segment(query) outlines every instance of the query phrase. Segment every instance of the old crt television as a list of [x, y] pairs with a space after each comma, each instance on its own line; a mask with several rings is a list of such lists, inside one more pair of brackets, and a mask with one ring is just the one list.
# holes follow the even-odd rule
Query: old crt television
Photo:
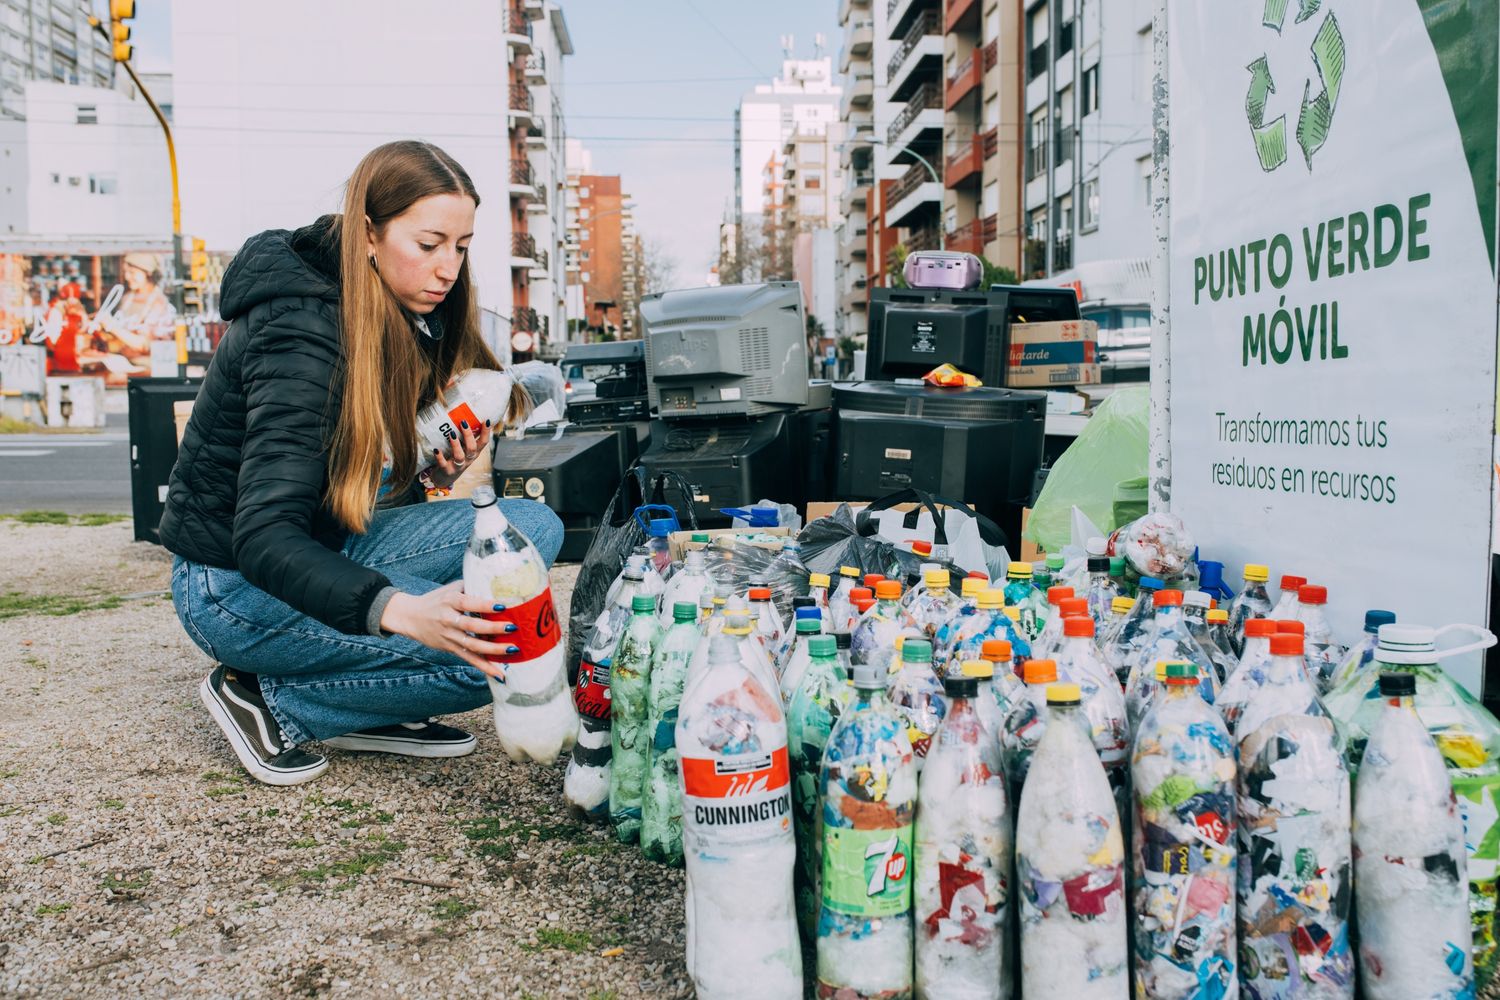
[[988, 291], [972, 290], [873, 288], [869, 308], [866, 379], [920, 378], [937, 366], [947, 362], [978, 378], [987, 386], [1004, 386], [1011, 323], [1046, 322], [1080, 318], [1077, 297], [1071, 289], [993, 285]]
[[801, 286], [794, 281], [698, 288], [650, 294], [641, 301], [650, 406], [663, 419], [730, 416], [751, 417], [797, 409], [808, 403], [808, 366]]

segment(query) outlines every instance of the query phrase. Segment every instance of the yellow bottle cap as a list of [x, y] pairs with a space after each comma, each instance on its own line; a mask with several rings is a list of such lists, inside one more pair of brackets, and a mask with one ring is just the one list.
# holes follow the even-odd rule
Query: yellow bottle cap
[[987, 581], [972, 577], [965, 577], [961, 583], [961, 595], [966, 598], [973, 597], [977, 598], [980, 593], [987, 588]]
[[831, 585], [831, 580], [828, 574], [818, 573], [814, 573], [809, 575], [809, 587], [821, 587], [826, 588]]
[[1007, 606], [1003, 609], [1005, 615], [1013, 622], [1019, 622], [1020, 610], [1017, 606]]
[[998, 609], [1003, 606], [1003, 591], [989, 588], [981, 588], [978, 593], [977, 600], [979, 608], [990, 610]]
[[994, 672], [994, 665], [988, 661], [982, 660], [968, 660], [961, 663], [962, 676], [983, 679], [993, 678]]
[[905, 635], [899, 635], [895, 637], [893, 644], [895, 650], [898, 655], [900, 653], [905, 639]]
[[1212, 609], [1207, 614], [1207, 621], [1211, 623], [1227, 623], [1229, 619], [1229, 615], [1227, 611], [1222, 609]]
[[940, 589], [948, 589], [951, 585], [951, 579], [949, 570], [928, 570], [924, 575], [924, 581], [929, 588]]
[[859, 577], [860, 573], [859, 568], [848, 566], [841, 566], [839, 571], [841, 576]]
[[1081, 690], [1079, 685], [1071, 683], [1052, 683], [1046, 689], [1046, 698], [1049, 705], [1058, 705], [1079, 704], [1081, 700]]
[[1015, 579], [1029, 579], [1032, 575], [1032, 568], [1029, 563], [1013, 562], [1009, 566], [1007, 572], [1008, 578]]
[[722, 629], [722, 633], [726, 635], [741, 636], [748, 635], [752, 632], [749, 626], [737, 626], [728, 625]]
[[1129, 612], [1133, 607], [1135, 603], [1134, 599], [1127, 597], [1117, 597], [1112, 599], [1111, 606], [1112, 612], [1116, 614], [1124, 614]]
[[1266, 582], [1269, 578], [1269, 570], [1268, 566], [1261, 564], [1245, 564], [1243, 571], [1243, 576], [1246, 581], [1257, 582]]

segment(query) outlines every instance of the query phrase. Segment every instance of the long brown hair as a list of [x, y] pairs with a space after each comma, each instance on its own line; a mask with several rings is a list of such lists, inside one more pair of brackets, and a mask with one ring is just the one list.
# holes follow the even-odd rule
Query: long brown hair
[[[378, 146], [362, 159], [347, 183], [342, 215], [329, 235], [337, 235], [340, 245], [341, 370], [342, 400], [330, 450], [328, 505], [332, 514], [350, 530], [361, 533], [367, 528], [378, 493], [382, 465], [387, 450], [391, 459], [390, 481], [398, 490], [416, 476], [418, 456], [415, 416], [421, 406], [438, 398], [454, 375], [475, 368], [498, 370], [502, 367], [483, 339], [467, 256], [461, 263], [455, 283], [433, 314], [444, 332], [430, 359], [419, 345], [409, 317], [368, 259], [366, 218], [378, 238], [389, 223], [421, 199], [438, 194], [466, 195], [478, 205], [480, 199], [466, 171], [446, 153], [428, 142], [400, 141]], [[525, 391], [517, 382], [504, 420], [510, 421], [530, 408]]]

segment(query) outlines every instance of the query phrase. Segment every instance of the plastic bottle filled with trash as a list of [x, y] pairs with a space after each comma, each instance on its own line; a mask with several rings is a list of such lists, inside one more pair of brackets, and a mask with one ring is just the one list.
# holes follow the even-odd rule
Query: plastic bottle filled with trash
[[1122, 595], [1117, 583], [1110, 577], [1110, 562], [1108, 556], [1098, 555], [1091, 555], [1086, 562], [1087, 574], [1083, 596], [1088, 604], [1089, 613], [1094, 619], [1097, 627], [1102, 627], [1108, 618], [1113, 601]]
[[667, 581], [662, 594], [662, 611], [659, 620], [663, 628], [668, 628], [674, 622], [674, 610], [676, 603], [686, 601], [697, 605], [700, 597], [705, 591], [711, 591], [712, 583], [707, 574], [703, 551], [695, 549], [687, 552], [681, 567]]
[[1011, 562], [1007, 570], [1006, 583], [1003, 589], [1005, 605], [1019, 607], [1033, 594], [1033, 571], [1030, 564], [1022, 562]]
[[773, 664], [777, 668], [778, 674], [782, 673], [796, 638], [796, 623], [806, 618], [817, 622], [819, 632], [822, 626], [822, 609], [817, 608], [812, 598], [805, 596], [797, 596], [792, 599], [791, 615], [784, 624], [784, 629], [781, 640], [777, 648], [771, 651]]
[[1052, 684], [1047, 693], [1048, 722], [1032, 762], [1031, 773], [1020, 796], [1016, 832], [1016, 874], [1019, 906], [1023, 996], [1028, 1000], [1120, 1000], [1129, 995], [1126, 904], [1124, 899], [1123, 846], [1120, 820], [1105, 772], [1092, 746], [1081, 710], [1081, 693], [1075, 684]]
[[781, 646], [784, 630], [783, 622], [772, 601], [772, 590], [768, 587], [750, 587], [747, 593], [752, 621], [752, 630], [766, 651], [768, 658], [774, 658]]
[[648, 780], [649, 746], [655, 734], [648, 729], [650, 710], [650, 669], [662, 632], [656, 620], [656, 600], [652, 595], [636, 594], [632, 599], [632, 617], [612, 659], [610, 683], [612, 711], [611, 724], [610, 817], [620, 843], [637, 843], [641, 830], [643, 801]]
[[[963, 661], [956, 673], [950, 673], [944, 676], [960, 676], [976, 681], [976, 694], [970, 703], [994, 743], [998, 754], [1004, 722], [999, 699], [993, 690], [997, 672], [993, 662], [982, 659]], [[1016, 687], [1024, 686], [1011, 674]], [[1003, 772], [1003, 758], [998, 758], [1001, 762]]]
[[649, 750], [649, 777], [642, 810], [641, 842], [643, 855], [650, 860], [676, 866], [682, 865], [682, 803], [675, 729], [689, 662], [699, 637], [696, 622], [697, 609], [692, 602], [680, 601], [673, 606], [673, 624], [662, 636], [655, 649], [650, 675], [650, 698], [648, 731], [652, 735]]
[[720, 634], [711, 645], [708, 670], [684, 692], [675, 733], [683, 792], [683, 828], [686, 869], [686, 963], [699, 998], [800, 1000], [802, 993], [801, 952], [795, 918], [793, 883], [796, 852], [791, 822], [790, 772], [786, 724], [779, 698], [746, 669], [733, 639]]
[[915, 928], [916, 997], [937, 1000], [994, 1000], [1011, 995], [1012, 972], [1006, 931], [1012, 857], [1011, 814], [997, 742], [978, 714], [979, 680], [973, 676], [948, 677], [944, 683], [950, 709], [940, 726], [921, 776], [915, 827]]
[[1153, 595], [1165, 588], [1163, 582], [1156, 577], [1140, 577], [1135, 602], [1119, 627], [1101, 645], [1101, 653], [1106, 661], [1115, 672], [1122, 688], [1126, 688], [1133, 659], [1139, 655], [1141, 649], [1154, 634], [1156, 611]]
[[858, 622], [850, 634], [851, 654], [855, 663], [869, 663], [880, 667], [893, 674], [897, 666], [895, 650], [897, 636], [916, 635], [916, 625], [910, 614], [900, 603], [900, 584], [886, 579], [876, 586], [876, 604]]
[[1327, 590], [1324, 586], [1307, 584], [1300, 587], [1293, 617], [1305, 625], [1305, 654], [1310, 675], [1321, 692], [1329, 690], [1335, 675], [1348, 650], [1336, 640], [1326, 616]]
[[690, 662], [686, 690], [690, 690], [707, 673], [709, 662], [708, 652], [715, 638], [726, 637], [738, 652], [745, 667], [765, 689], [780, 698], [779, 682], [761, 644], [754, 638], [748, 609], [743, 598], [731, 598], [722, 616], [716, 616], [717, 628], [712, 620], [704, 639], [700, 641]]
[[809, 586], [807, 595], [815, 599], [815, 606], [826, 611], [828, 604], [831, 580], [828, 574], [818, 573], [811, 573], [808, 577]]
[[1252, 619], [1246, 622], [1245, 640], [1243, 652], [1215, 702], [1215, 706], [1232, 736], [1237, 731], [1239, 718], [1251, 694], [1264, 682], [1266, 669], [1270, 660], [1270, 639], [1276, 632], [1275, 622], [1269, 619]]
[[[1037, 658], [1050, 658], [1063, 637], [1061, 630], [1063, 614], [1060, 605], [1063, 600], [1076, 600], [1072, 586], [1054, 585], [1046, 590], [1046, 602], [1047, 606], [1045, 622], [1040, 632], [1032, 642], [1032, 655]], [[1076, 614], [1076, 605], [1073, 606]]]
[[1064, 656], [1060, 655], [1055, 661], [1058, 682], [1077, 684], [1082, 694], [1082, 707], [1089, 724], [1091, 740], [1105, 768], [1123, 821], [1130, 813], [1129, 776], [1131, 737], [1123, 694], [1096, 654], [1093, 644], [1093, 619], [1081, 613], [1065, 620]]
[[852, 631], [856, 613], [853, 605], [852, 590], [859, 585], [859, 569], [851, 566], [841, 566], [836, 587], [830, 594], [828, 600], [828, 613], [825, 617], [825, 625], [832, 633]]
[[797, 620], [794, 640], [783, 668], [780, 674], [780, 689], [784, 702], [788, 703], [800, 684], [810, 659], [809, 640], [820, 634], [820, 622], [809, 617]]
[[962, 609], [971, 612], [977, 608], [977, 601], [979, 593], [988, 587], [987, 579], [971, 575], [967, 575], [961, 579], [959, 592], [962, 604]]
[[[1496, 979], [1500, 958], [1495, 937], [1497, 865], [1493, 846], [1500, 838], [1500, 722], [1439, 666], [1440, 655], [1444, 657], [1473, 650], [1474, 644], [1437, 651], [1438, 630], [1423, 626], [1382, 624], [1372, 668], [1360, 671], [1325, 697], [1327, 708], [1346, 730], [1346, 759], [1352, 772], [1359, 771], [1369, 738], [1385, 708], [1376, 686], [1382, 672], [1407, 672], [1416, 679], [1415, 709], [1446, 763], [1464, 826], [1474, 962], [1478, 991], [1484, 995]], [[1478, 647], [1490, 642], [1486, 631]]]
[[610, 724], [612, 716], [610, 681], [613, 657], [633, 614], [633, 598], [644, 591], [644, 579], [648, 568], [644, 555], [637, 553], [628, 558], [614, 591], [614, 599], [601, 612], [584, 644], [574, 695], [579, 720], [577, 739], [565, 773], [564, 792], [570, 815], [583, 821], [601, 821], [608, 818], [611, 750]]
[[1189, 631], [1208, 655], [1214, 669], [1217, 686], [1221, 687], [1236, 664], [1235, 657], [1218, 647], [1211, 634], [1207, 617], [1210, 612], [1211, 597], [1204, 591], [1190, 591], [1183, 594], [1183, 619]]
[[[1105, 656], [1105, 652], [1113, 643], [1124, 623], [1137, 603], [1135, 599], [1122, 596], [1113, 599], [1106, 621], [1096, 627], [1096, 645], [1107, 666], [1114, 670], [1114, 665]], [[1124, 679], [1117, 676], [1117, 682], [1123, 687]]]
[[1406, 1000], [1413, 997], [1468, 998], [1475, 996], [1463, 822], [1443, 759], [1415, 708], [1416, 676], [1393, 672], [1380, 675], [1378, 692], [1385, 707], [1368, 741], [1356, 785], [1352, 830], [1359, 939], [1360, 980], [1364, 996], [1370, 1000]]
[[1263, 564], [1246, 564], [1243, 568], [1244, 588], [1239, 595], [1234, 598], [1229, 607], [1231, 640], [1237, 653], [1242, 652], [1244, 637], [1244, 623], [1251, 618], [1271, 618], [1272, 605], [1266, 586], [1269, 576], [1269, 568]]
[[1278, 620], [1297, 617], [1297, 594], [1307, 583], [1307, 576], [1296, 576], [1290, 573], [1282, 573], [1281, 577], [1280, 594], [1267, 617], [1274, 618]]
[[909, 996], [913, 984], [912, 872], [913, 828], [918, 788], [918, 773], [905, 720], [885, 698], [886, 675], [872, 664], [854, 667], [854, 697], [828, 739], [820, 779], [823, 810], [822, 905], [819, 918], [817, 956], [817, 989], [819, 997], [862, 998], [895, 998]]
[[807, 668], [788, 702], [788, 742], [792, 772], [793, 804], [798, 863], [795, 882], [799, 927], [805, 940], [815, 940], [821, 897], [821, 862], [822, 825], [819, 780], [824, 748], [853, 693], [846, 674], [836, 656], [835, 640], [830, 636], [812, 636], [807, 645], [809, 655]]
[[1365, 612], [1363, 629], [1360, 635], [1359, 641], [1349, 647], [1328, 686], [1330, 692], [1346, 683], [1348, 679], [1374, 662], [1374, 654], [1378, 644], [1378, 630], [1381, 625], [1395, 623], [1397, 617], [1392, 611], [1373, 609]]
[[910, 607], [911, 616], [923, 637], [933, 641], [941, 627], [958, 614], [962, 606], [962, 598], [951, 590], [951, 573], [945, 569], [928, 570], [924, 575], [925, 591], [914, 600]]
[[1240, 763], [1237, 796], [1239, 841], [1238, 906], [1242, 987], [1248, 996], [1347, 1000], [1353, 996], [1355, 977], [1348, 923], [1353, 891], [1350, 828], [1350, 780], [1337, 730], [1305, 672], [1301, 636], [1279, 633], [1271, 637], [1271, 658], [1264, 683], [1250, 696], [1236, 732]]
[[918, 771], [922, 769], [933, 736], [947, 709], [941, 683], [933, 669], [931, 644], [924, 639], [906, 638], [900, 646], [900, 666], [897, 672], [889, 677], [887, 690], [891, 703], [906, 720], [908, 734], [912, 744]]
[[1219, 649], [1226, 659], [1230, 671], [1238, 661], [1238, 656], [1234, 651], [1230, 640], [1228, 628], [1229, 617], [1226, 608], [1211, 608], [1206, 615], [1208, 637]]
[[1021, 696], [1016, 698], [1005, 718], [1001, 740], [1002, 756], [1008, 779], [1011, 799], [1018, 802], [1028, 774], [1032, 756], [1044, 733], [1048, 722], [1046, 706], [1046, 687], [1058, 682], [1056, 663], [1051, 660], [1028, 660], [1023, 663], [1022, 676], [1024, 687]]
[[935, 662], [941, 663], [945, 673], [951, 672], [954, 664], [960, 664], [966, 659], [983, 658], [982, 650], [985, 643], [993, 639], [1001, 639], [1009, 642], [1013, 657], [1024, 660], [1030, 656], [1031, 646], [1021, 635], [1016, 625], [1004, 611], [1002, 591], [994, 589], [985, 589], [978, 594], [976, 612], [955, 618], [940, 634], [939, 642], [935, 647]]
[[1151, 633], [1139, 644], [1130, 663], [1130, 672], [1126, 687], [1126, 705], [1132, 733], [1158, 690], [1154, 680], [1154, 667], [1157, 662], [1188, 661], [1198, 665], [1199, 694], [1211, 705], [1217, 697], [1218, 685], [1209, 655], [1192, 635], [1183, 619], [1180, 590], [1158, 590], [1153, 596], [1155, 615]]
[[[579, 724], [568, 689], [564, 649], [546, 568], [532, 543], [506, 520], [489, 485], [476, 486], [470, 499], [475, 511], [474, 527], [463, 560], [464, 593], [505, 606], [504, 617], [516, 630], [496, 640], [510, 643], [517, 651], [513, 656], [489, 658], [505, 666], [504, 681], [489, 678], [495, 727], [503, 750], [512, 760], [551, 763], [573, 746]], [[500, 611], [482, 617], [500, 619]]]
[[1134, 976], [1135, 996], [1173, 1000], [1234, 996], [1236, 992], [1236, 758], [1229, 734], [1215, 712], [1197, 694], [1196, 664], [1179, 662], [1165, 664], [1165, 691], [1144, 718], [1134, 744], [1131, 767], [1135, 803], [1133, 905]]
[[[514, 382], [510, 373], [486, 369], [470, 369], [451, 379], [443, 391], [443, 398], [433, 402], [419, 411], [416, 418], [417, 435], [423, 448], [422, 455], [430, 457], [437, 451], [448, 452], [453, 439], [461, 436], [465, 425], [477, 435], [482, 427], [491, 426], [498, 435], [509, 407]], [[422, 471], [430, 474], [431, 465]]]
[[1032, 576], [1031, 581], [1033, 589], [1044, 596], [1047, 590], [1053, 585], [1052, 574], [1045, 561], [1032, 563]]

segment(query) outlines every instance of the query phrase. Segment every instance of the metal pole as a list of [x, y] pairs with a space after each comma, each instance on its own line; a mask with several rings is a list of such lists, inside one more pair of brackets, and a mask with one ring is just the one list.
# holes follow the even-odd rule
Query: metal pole
[[1151, 351], [1149, 429], [1149, 506], [1152, 511], [1170, 510], [1171, 466], [1170, 249], [1170, 207], [1169, 196], [1170, 164], [1168, 27], [1167, 16], [1168, 0], [1155, 0], [1153, 16], [1153, 49], [1154, 63], [1152, 140], [1153, 152], [1152, 211], [1155, 237], [1151, 266]]
[[[925, 167], [934, 182], [941, 187], [942, 179], [931, 162], [908, 145], [901, 147], [899, 151], [908, 153]], [[945, 249], [945, 234], [942, 220], [940, 216], [937, 227], [939, 246], [939, 250]]]

